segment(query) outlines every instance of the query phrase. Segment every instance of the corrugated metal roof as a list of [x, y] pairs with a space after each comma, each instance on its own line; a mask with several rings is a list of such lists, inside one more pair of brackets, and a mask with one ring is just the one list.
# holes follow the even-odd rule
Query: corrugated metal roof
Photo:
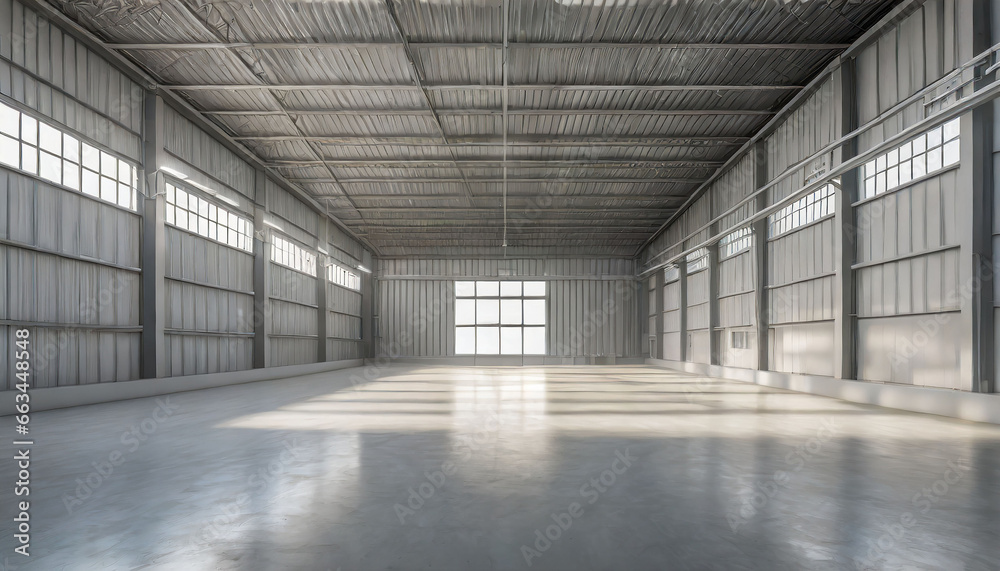
[[242, 144], [308, 192], [387, 255], [478, 256], [502, 254], [504, 32], [508, 35], [507, 98], [508, 254], [579, 254], [628, 256], [706, 179], [829, 61], [892, 7], [894, 0], [789, 2], [680, 0], [510, 0], [510, 17], [505, 26], [502, 0], [173, 1], [113, 2], [102, 0], [58, 0], [64, 12], [126, 54], [166, 86], [186, 86], [178, 92]]

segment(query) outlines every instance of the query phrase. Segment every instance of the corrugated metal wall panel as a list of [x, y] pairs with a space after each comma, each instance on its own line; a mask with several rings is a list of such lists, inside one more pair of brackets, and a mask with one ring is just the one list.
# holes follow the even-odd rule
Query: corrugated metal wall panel
[[248, 335], [254, 332], [253, 259], [251, 254], [168, 225], [164, 230], [165, 244], [164, 325], [166, 329], [165, 352], [166, 374], [172, 376], [246, 370], [252, 368], [252, 338]]
[[165, 105], [164, 122], [164, 148], [172, 154], [226, 185], [231, 189], [253, 200], [255, 173], [253, 167], [171, 107]]
[[732, 327], [753, 325], [755, 321], [756, 302], [755, 289], [756, 270], [754, 257], [752, 251], [746, 251], [735, 256], [723, 260], [718, 264], [719, 280], [719, 327]]
[[14, 0], [0, 0], [0, 9], [3, 31], [0, 35], [0, 93], [22, 103], [88, 138], [136, 160], [141, 157], [141, 128], [143, 112], [143, 90], [114, 67], [48, 21]]
[[[865, 124], [910, 95], [947, 74], [962, 63], [957, 44], [963, 31], [955, 28], [960, 3], [968, 0], [928, 0], [922, 6], [864, 50], [858, 57], [858, 84], [864, 87], [859, 91], [860, 124]], [[859, 136], [859, 150], [867, 149], [924, 117], [923, 101], [918, 101], [885, 123]]]
[[770, 349], [768, 353], [770, 370], [793, 373], [833, 376], [833, 361], [831, 351], [834, 341], [834, 322], [793, 324], [772, 328], [769, 332]]
[[[454, 300], [453, 279], [505, 279], [499, 273], [501, 269], [512, 274], [509, 279], [529, 280], [536, 278], [547, 279], [547, 351], [550, 356], [575, 356], [608, 355], [636, 356], [642, 353], [639, 335], [638, 296], [642, 294], [641, 287], [633, 278], [634, 266], [631, 260], [582, 259], [448, 260], [388, 259], [379, 261], [379, 308], [381, 337], [381, 350], [389, 354], [395, 350], [406, 356], [445, 356], [454, 354]], [[421, 275], [428, 279], [411, 279]]]
[[709, 284], [710, 272], [706, 269], [687, 276], [687, 327], [689, 331], [709, 328], [709, 295], [710, 289]]
[[313, 236], [318, 236], [319, 216], [315, 211], [279, 186], [268, 177], [266, 184], [268, 199], [268, 206], [270, 211], [301, 228]]
[[314, 307], [317, 305], [315, 278], [305, 274], [271, 262], [269, 274], [268, 295], [272, 297]]
[[177, 376], [209, 373], [223, 371], [238, 371], [252, 368], [252, 339], [248, 337], [237, 337], [166, 333], [164, 351], [168, 376]]

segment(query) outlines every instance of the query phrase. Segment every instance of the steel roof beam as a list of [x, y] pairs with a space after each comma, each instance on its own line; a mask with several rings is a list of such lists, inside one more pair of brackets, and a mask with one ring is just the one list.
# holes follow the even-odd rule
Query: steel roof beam
[[[722, 165], [723, 161], [679, 160], [652, 160], [604, 159], [587, 160], [571, 159], [508, 159], [507, 164], [525, 167], [541, 167], [552, 165], [587, 167], [638, 168], [717, 168]], [[304, 166], [318, 166], [324, 164], [343, 168], [384, 166], [437, 167], [444, 163], [456, 163], [466, 166], [472, 166], [502, 164], [503, 159], [386, 159], [374, 157], [370, 160], [358, 159], [327, 159], [322, 161], [306, 160], [275, 160], [266, 164], [274, 168]]]
[[[619, 177], [578, 178], [568, 177], [548, 178], [540, 177], [508, 178], [510, 182], [606, 182], [649, 183], [700, 184], [707, 180], [704, 178], [651, 178]], [[445, 177], [413, 178], [400, 177], [394, 178], [348, 178], [338, 177], [337, 181], [342, 184], [387, 183], [459, 183], [467, 181], [471, 183], [482, 182], [503, 182], [502, 177], [473, 178], [449, 178]], [[336, 183], [333, 179], [312, 179], [290, 178], [290, 181], [299, 183], [318, 182]], [[479, 198], [477, 195], [472, 198]]]
[[[337, 91], [405, 91], [413, 90], [430, 91], [461, 90], [503, 90], [505, 86], [494, 84], [440, 84], [436, 85], [390, 84], [355, 84], [160, 84], [165, 88], [180, 91], [236, 91], [259, 90], [308, 91], [324, 90]], [[507, 87], [512, 90], [597, 91], [677, 91], [682, 92], [705, 91], [797, 91], [803, 89], [801, 85], [710, 84], [702, 85], [678, 84], [669, 85], [655, 84], [646, 85], [640, 84], [512, 84]]]
[[[687, 109], [665, 110], [615, 109], [510, 109], [507, 114], [523, 116], [618, 116], [622, 115], [659, 117], [670, 116], [774, 116], [776, 112], [767, 110], [749, 109]], [[379, 108], [377, 109], [306, 109], [300, 110], [288, 109], [288, 114], [308, 116], [376, 116], [380, 115], [397, 116], [428, 116], [432, 114], [426, 109], [395, 109]], [[235, 110], [227, 109], [202, 111], [205, 115], [224, 116], [284, 116], [285, 112], [272, 110]], [[440, 116], [502, 116], [503, 110], [487, 109], [439, 109], [435, 112]]]
[[[831, 43], [690, 43], [668, 42], [509, 42], [510, 49], [698, 49], [789, 51], [832, 51], [846, 49], [851, 44]], [[178, 43], [107, 43], [107, 47], [117, 50], [133, 50], [142, 51], [232, 49], [279, 50], [294, 49], [350, 49], [395, 48], [403, 46], [399, 41], [372, 41], [368, 42], [224, 42]], [[409, 42], [410, 48], [423, 49], [475, 49], [480, 48], [503, 49], [503, 42]]]
[[[662, 147], [667, 146], [689, 147], [694, 146], [741, 146], [750, 138], [737, 136], [725, 137], [701, 136], [675, 137], [622, 137], [576, 136], [555, 137], [546, 135], [515, 138], [507, 142], [512, 146], [600, 146], [617, 145]], [[269, 142], [292, 141], [311, 141], [342, 145], [355, 146], [418, 145], [423, 146], [432, 144], [444, 146], [438, 138], [419, 135], [368, 136], [331, 134], [319, 136], [279, 135], [247, 135], [231, 137], [237, 141], [260, 141]], [[451, 140], [453, 144], [461, 144], [465, 146], [502, 146], [500, 138], [477, 136], [453, 136]]]

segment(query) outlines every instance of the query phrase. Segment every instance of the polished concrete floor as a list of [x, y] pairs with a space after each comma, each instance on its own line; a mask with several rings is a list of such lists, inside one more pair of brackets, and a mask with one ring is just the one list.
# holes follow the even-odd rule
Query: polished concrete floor
[[[895, 411], [741, 383], [700, 378], [643, 366], [515, 368], [397, 366], [380, 370], [372, 381], [354, 386], [347, 382], [353, 370], [174, 395], [37, 413], [32, 418], [31, 562], [13, 554], [9, 531], [0, 538], [7, 569], [348, 570], [796, 570], [891, 569], [1000, 570], [1000, 427]], [[12, 461], [3, 462], [3, 518], [14, 512]], [[2, 433], [13, 434], [11, 417], [0, 420]]]

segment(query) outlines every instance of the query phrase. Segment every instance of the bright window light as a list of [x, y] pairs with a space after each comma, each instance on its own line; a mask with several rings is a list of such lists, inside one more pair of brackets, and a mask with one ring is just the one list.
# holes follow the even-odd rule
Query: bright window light
[[[59, 126], [48, 124], [0, 102], [0, 163], [40, 177], [50, 182], [132, 210], [137, 208], [136, 194], [138, 186], [137, 169], [133, 164], [95, 147], [62, 130]], [[107, 173], [102, 170], [102, 160], [107, 163]]]
[[527, 282], [515, 281], [456, 281], [455, 286], [455, 352], [459, 355], [499, 355], [545, 354], [546, 298], [546, 281]]
[[308, 251], [296, 244], [280, 236], [272, 234], [271, 253], [271, 257], [272, 261], [298, 271], [311, 275], [315, 275], [316, 269], [316, 255]]
[[336, 264], [330, 264], [327, 269], [327, 274], [328, 280], [335, 284], [349, 289], [360, 290], [360, 276]]
[[864, 180], [864, 198], [870, 198], [908, 184], [912, 181], [958, 163], [960, 158], [960, 119], [956, 118], [942, 125], [929, 130], [867, 163], [863, 170]]
[[248, 219], [227, 210], [204, 199], [190, 191], [168, 182], [165, 186], [166, 193], [165, 221], [169, 224], [220, 243], [249, 252], [253, 250], [251, 234], [253, 225]]

